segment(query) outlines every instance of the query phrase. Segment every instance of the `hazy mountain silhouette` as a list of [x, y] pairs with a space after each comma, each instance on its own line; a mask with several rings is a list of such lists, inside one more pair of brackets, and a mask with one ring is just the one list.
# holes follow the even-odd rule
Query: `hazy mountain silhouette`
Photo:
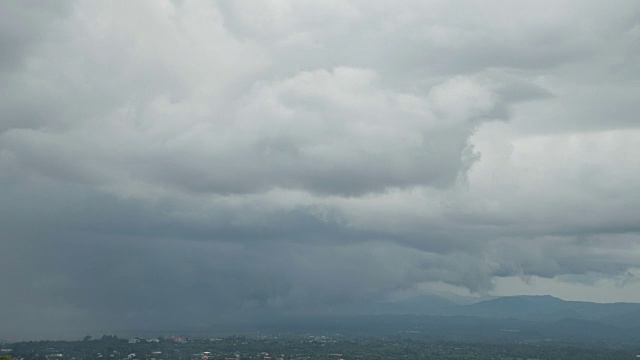
[[354, 304], [349, 307], [333, 308], [327, 312], [310, 315], [292, 314], [257, 317], [247, 321], [212, 325], [188, 329], [181, 329], [181, 333], [205, 336], [209, 334], [267, 333], [271, 332], [296, 334], [305, 333], [352, 334], [357, 335], [390, 335], [452, 340], [493, 341], [548, 341], [634, 343], [640, 342], [640, 303], [596, 303], [577, 301], [567, 301], [550, 296], [516, 296], [502, 297], [466, 305], [462, 305], [437, 294], [426, 294], [396, 301], [371, 301]]
[[597, 303], [578, 301], [567, 301], [547, 295], [545, 296], [512, 296], [499, 298], [452, 309], [452, 314], [475, 316], [487, 318], [514, 318], [524, 320], [542, 321], [551, 322], [569, 318], [583, 320], [599, 321], [619, 326], [629, 326], [640, 317], [640, 303]]

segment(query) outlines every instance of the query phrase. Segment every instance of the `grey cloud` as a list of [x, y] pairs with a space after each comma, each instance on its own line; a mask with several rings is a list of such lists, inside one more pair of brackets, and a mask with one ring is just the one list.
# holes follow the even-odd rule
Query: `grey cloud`
[[[101, 183], [111, 178], [110, 172], [123, 172], [142, 181], [191, 191], [217, 193], [247, 193], [269, 190], [276, 187], [289, 187], [331, 194], [360, 194], [396, 186], [430, 185], [440, 187], [451, 186], [464, 168], [463, 156], [468, 148], [467, 140], [474, 125], [467, 124], [468, 118], [474, 119], [495, 106], [490, 91], [470, 80], [443, 84], [446, 88], [438, 99], [447, 98], [446, 102], [435, 106], [440, 115], [434, 115], [428, 101], [411, 94], [396, 94], [379, 88], [373, 83], [371, 70], [340, 68], [331, 73], [324, 70], [303, 74], [293, 79], [259, 88], [245, 99], [237, 114], [228, 119], [229, 123], [220, 125], [213, 122], [197, 123], [191, 126], [203, 128], [198, 133], [188, 128], [177, 133], [185, 139], [163, 139], [164, 147], [142, 129], [125, 129], [100, 125], [82, 129], [50, 131], [12, 130], [4, 134], [5, 151], [19, 164], [30, 164], [29, 169], [44, 176], [82, 183]], [[123, 143], [123, 148], [101, 135], [107, 130], [120, 141], [131, 141], [138, 135], [139, 144]], [[77, 151], [91, 143], [93, 153]], [[153, 121], [153, 111], [138, 121]], [[475, 104], [473, 96], [487, 98]], [[461, 103], [454, 104], [458, 96]]]
[[0, 336], [41, 337], [140, 327], [158, 328], [246, 320], [259, 315], [325, 313], [370, 299], [381, 299], [399, 292], [419, 292], [425, 284], [439, 282], [481, 293], [491, 292], [497, 278], [540, 277], [564, 283], [596, 284], [600, 278], [637, 291], [638, 238], [637, 211], [640, 205], [636, 110], [639, 5], [630, 1], [614, 6], [582, 2], [472, 3], [462, 2], [302, 2], [254, 3], [216, 2], [135, 3], [68, 2], [57, 5], [4, 3], [6, 20], [0, 28], [0, 59], [0, 250], [6, 261], [0, 262], [0, 277], [8, 295], [0, 299], [0, 316], [20, 328], [0, 327]]
[[54, 23], [62, 20], [70, 12], [70, 4], [60, 3], [53, 3], [43, 4], [31, 1], [22, 2], [7, 2], [0, 5], [1, 22], [0, 33], [0, 68], [4, 72], [19, 68], [24, 65], [23, 61], [40, 43], [44, 39], [53, 37], [50, 31]]
[[553, 277], [559, 274], [585, 275], [590, 272], [605, 274], [624, 274], [627, 269], [634, 266], [638, 259], [635, 241], [636, 233], [604, 236], [600, 235], [588, 235], [589, 247], [577, 236], [533, 237], [525, 239], [503, 239], [496, 243], [493, 251], [502, 254], [497, 256], [500, 267], [496, 272], [500, 275], [522, 274], [532, 276]]

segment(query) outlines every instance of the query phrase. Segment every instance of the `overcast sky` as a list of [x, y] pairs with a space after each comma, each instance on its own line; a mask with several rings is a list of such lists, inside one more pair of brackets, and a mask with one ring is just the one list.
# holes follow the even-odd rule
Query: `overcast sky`
[[221, 322], [261, 314], [307, 314], [373, 299], [388, 299], [438, 289], [473, 295], [550, 294], [564, 298], [606, 302], [640, 301], [640, 1], [331, 1], [0, 1], [0, 338], [78, 335], [94, 330]]

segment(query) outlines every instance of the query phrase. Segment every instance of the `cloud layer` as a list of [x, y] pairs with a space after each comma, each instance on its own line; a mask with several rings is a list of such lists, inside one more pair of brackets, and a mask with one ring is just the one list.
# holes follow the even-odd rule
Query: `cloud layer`
[[640, 288], [634, 280], [640, 258], [638, 214], [640, 207], [640, 130], [638, 121], [640, 85], [640, 6], [634, 1], [621, 1], [615, 6], [581, 1], [539, 2], [404, 1], [399, 3], [344, 1], [250, 2], [146, 1], [140, 2], [66, 2], [53, 5], [12, 2], [0, 4], [0, 253], [0, 277], [4, 288], [0, 314], [12, 328], [0, 324], [0, 336], [46, 336], [112, 329], [174, 326], [228, 321], [268, 314], [322, 313], [342, 305], [424, 290], [434, 283], [485, 294], [519, 277], [535, 288], [535, 277], [555, 291], [580, 284], [590, 290], [574, 296], [597, 299], [599, 282], [608, 281], [628, 290], [610, 301], [640, 297]]

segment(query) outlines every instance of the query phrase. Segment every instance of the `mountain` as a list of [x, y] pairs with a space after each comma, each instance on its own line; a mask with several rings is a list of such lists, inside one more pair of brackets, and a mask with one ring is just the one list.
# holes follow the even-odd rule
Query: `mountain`
[[487, 318], [512, 318], [530, 320], [558, 320], [567, 317], [572, 317], [571, 308], [566, 305], [566, 301], [550, 296], [509, 296], [481, 302], [458, 308], [454, 310], [457, 314], [482, 317]]
[[571, 319], [593, 321], [623, 329], [629, 329], [640, 327], [640, 303], [596, 303], [580, 301], [567, 301], [549, 295], [537, 296], [510, 296], [494, 298], [482, 301], [477, 298], [458, 296], [452, 297], [451, 294], [428, 293], [408, 298], [391, 301], [372, 300], [329, 309], [326, 315], [334, 316], [349, 315], [422, 315], [445, 316], [466, 316], [490, 319], [515, 319], [528, 321], [552, 323], [565, 319]]
[[627, 313], [607, 316], [600, 319], [602, 323], [624, 329], [640, 329], [640, 311], [633, 311]]
[[492, 296], [475, 297], [460, 295], [444, 291], [431, 291], [422, 294], [406, 298], [391, 300], [371, 300], [338, 307], [334, 307], [329, 310], [329, 314], [336, 315], [340, 314], [349, 315], [405, 315], [409, 314], [416, 315], [445, 315], [458, 314], [457, 309], [463, 306], [477, 303], [483, 301], [497, 299]]
[[287, 336], [293, 334], [340, 335], [349, 337], [354, 336], [380, 336], [384, 337], [441, 340], [447, 341], [504, 342], [520, 343], [525, 342], [542, 342], [599, 343], [612, 345], [619, 344], [637, 344], [640, 339], [640, 328], [632, 329], [624, 329], [595, 321], [579, 319], [564, 319], [552, 322], [547, 322], [506, 318], [487, 318], [460, 315], [450, 316], [410, 315], [367, 315], [345, 316], [290, 316], [251, 323], [226, 325], [221, 327], [202, 328], [192, 332], [202, 337], [208, 334], [241, 334], [248, 335], [276, 333], [280, 336]]
[[[425, 324], [436, 324], [440, 331], [447, 329], [447, 333], [454, 334], [456, 327], [467, 336], [474, 331], [486, 332], [490, 330], [493, 337], [507, 335], [500, 333], [513, 330], [514, 334], [507, 334], [512, 337], [527, 335], [543, 338], [549, 337], [575, 341], [582, 339], [640, 339], [640, 303], [597, 303], [581, 301], [567, 301], [549, 295], [537, 296], [513, 296], [501, 297], [464, 305], [436, 294], [428, 294], [390, 303], [377, 303], [362, 314], [373, 315], [429, 315], [433, 317], [420, 317], [421, 325], [417, 326], [414, 319], [409, 322], [410, 317], [386, 319], [394, 324], [391, 328], [399, 328], [403, 320], [425, 331], [436, 332], [435, 328], [430, 327]], [[510, 320], [514, 323], [503, 323]]]
[[429, 290], [428, 294], [438, 296], [450, 300], [459, 305], [470, 305], [476, 303], [495, 299], [500, 297], [495, 296], [485, 295], [476, 297], [461, 295], [451, 292], [447, 291], [443, 291]]
[[580, 301], [567, 301], [550, 296], [512, 296], [495, 298], [466, 305], [436, 294], [424, 294], [419, 296], [393, 301], [368, 301], [330, 309], [313, 315], [295, 314], [272, 314], [268, 316], [247, 318], [246, 321], [205, 326], [191, 329], [192, 333], [201, 335], [212, 334], [259, 334], [272, 333], [285, 334], [316, 333], [367, 336], [391, 336], [451, 340], [522, 342], [551, 341], [585, 343], [599, 342], [613, 344], [640, 344], [640, 303], [611, 303], [605, 304]]
[[640, 315], [640, 303], [597, 303], [577, 301], [567, 301], [547, 295], [545, 296], [512, 296], [499, 298], [452, 309], [449, 314], [475, 316], [486, 318], [512, 318], [524, 320], [551, 322], [569, 318], [583, 320], [597, 321], [620, 327], [632, 327], [637, 326]]

